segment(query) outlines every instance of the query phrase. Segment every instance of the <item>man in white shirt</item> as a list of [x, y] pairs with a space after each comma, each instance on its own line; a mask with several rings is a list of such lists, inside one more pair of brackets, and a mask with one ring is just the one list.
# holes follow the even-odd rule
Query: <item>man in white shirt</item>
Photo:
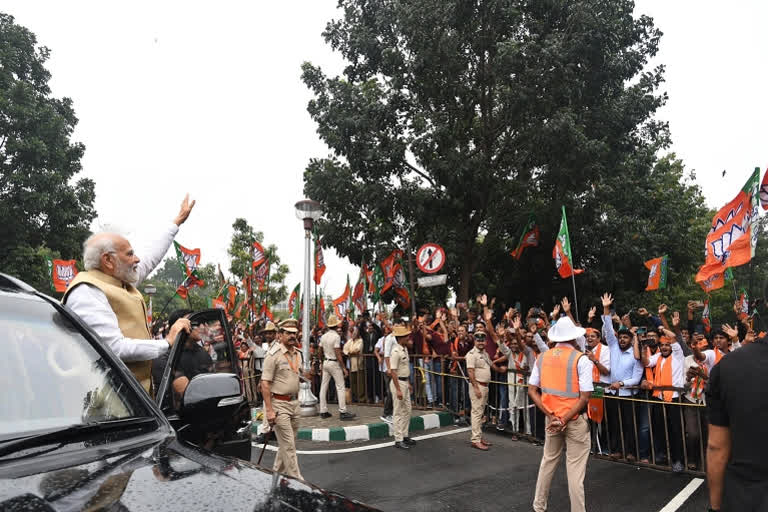
[[99, 335], [115, 354], [123, 360], [147, 392], [151, 394], [151, 374], [152, 360], [167, 352], [177, 336], [182, 330], [190, 332], [189, 319], [181, 318], [174, 323], [165, 340], [152, 339], [147, 321], [147, 313], [142, 295], [136, 288], [160, 262], [167, 251], [181, 224], [185, 222], [195, 204], [187, 195], [173, 224], [168, 226], [160, 238], [153, 243], [144, 259], [139, 259], [127, 239], [115, 233], [97, 233], [89, 237], [84, 244], [83, 260], [85, 268], [71, 283], [62, 301]]

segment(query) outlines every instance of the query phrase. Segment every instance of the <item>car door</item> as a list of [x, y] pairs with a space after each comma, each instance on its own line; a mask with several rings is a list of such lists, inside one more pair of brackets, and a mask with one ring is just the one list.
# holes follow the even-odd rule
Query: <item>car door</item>
[[251, 461], [251, 439], [250, 435], [251, 415], [249, 406], [244, 394], [238, 361], [225, 312], [220, 309], [209, 309], [194, 313], [189, 317], [192, 327], [192, 333], [182, 332], [173, 345], [157, 391], [156, 401], [176, 431], [179, 439], [216, 453]]

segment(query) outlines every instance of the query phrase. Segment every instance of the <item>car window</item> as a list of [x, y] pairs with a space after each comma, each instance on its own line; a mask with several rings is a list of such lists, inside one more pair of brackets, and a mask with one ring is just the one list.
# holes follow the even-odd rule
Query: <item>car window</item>
[[178, 409], [182, 401], [183, 394], [189, 382], [198, 375], [209, 373], [236, 373], [233, 363], [233, 350], [230, 335], [225, 332], [229, 325], [222, 321], [221, 316], [218, 310], [208, 310], [194, 315], [190, 318], [192, 323], [192, 332], [187, 336], [183, 336], [181, 340], [183, 344], [173, 362], [170, 374], [171, 382], [168, 392], [173, 394], [172, 400], [164, 401], [165, 404], [172, 405], [174, 409]]
[[3, 397], [0, 401], [0, 439], [13, 438], [16, 434], [109, 420], [151, 415], [135, 393], [126, 383], [126, 377], [101, 356], [71, 322], [48, 303], [26, 299], [4, 301], [0, 314], [0, 329], [2, 353], [0, 360], [0, 385]]

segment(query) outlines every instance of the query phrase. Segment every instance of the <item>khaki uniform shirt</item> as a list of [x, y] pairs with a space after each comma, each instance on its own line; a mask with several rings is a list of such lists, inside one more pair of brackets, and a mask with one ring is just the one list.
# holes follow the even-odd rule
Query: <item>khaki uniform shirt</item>
[[476, 347], [466, 354], [466, 365], [468, 369], [472, 368], [474, 369], [475, 381], [483, 383], [488, 383], [491, 379], [491, 362], [487, 352], [478, 350]]
[[319, 339], [320, 348], [322, 348], [325, 360], [336, 360], [337, 358], [335, 351], [335, 348], [341, 348], [340, 337], [336, 331], [330, 330]]
[[272, 350], [265, 359], [261, 379], [272, 383], [271, 388], [272, 393], [287, 395], [297, 394], [299, 390], [299, 375], [298, 373], [301, 369], [302, 360], [301, 353], [295, 349], [292, 357], [287, 348], [281, 343], [276, 350]]
[[398, 377], [410, 377], [410, 368], [408, 354], [406, 348], [399, 344], [396, 344], [392, 349], [390, 357], [390, 368], [393, 369]]

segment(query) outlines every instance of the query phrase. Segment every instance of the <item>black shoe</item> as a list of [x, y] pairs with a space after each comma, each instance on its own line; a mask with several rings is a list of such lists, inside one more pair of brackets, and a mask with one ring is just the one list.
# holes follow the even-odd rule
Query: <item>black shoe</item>
[[347, 412], [343, 412], [341, 413], [340, 414], [340, 419], [343, 420], [351, 420], [355, 418], [356, 418], [356, 414]]
[[319, 414], [320, 417], [326, 419], [332, 417], [332, 415], [331, 414], [327, 412], [324, 412]]
[[411, 449], [410, 448], [410, 446], [403, 441], [399, 442], [395, 442], [394, 446], [397, 448], [407, 450]]
[[407, 437], [406, 436], [403, 440], [404, 443], [410, 446], [413, 446], [417, 444], [417, 442], [411, 438]]

